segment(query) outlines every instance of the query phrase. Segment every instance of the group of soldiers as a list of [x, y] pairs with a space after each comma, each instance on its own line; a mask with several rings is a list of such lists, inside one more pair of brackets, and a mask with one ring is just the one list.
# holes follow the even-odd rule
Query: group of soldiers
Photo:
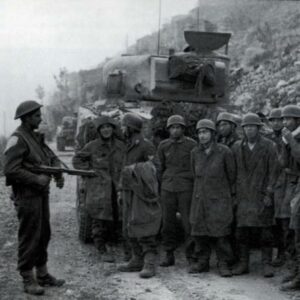
[[[117, 233], [121, 222], [125, 263], [118, 266], [119, 272], [139, 272], [141, 278], [155, 277], [158, 261], [158, 240], [161, 241], [162, 251], [160, 267], [168, 267], [175, 264], [175, 251], [178, 246], [178, 222], [184, 230], [185, 253], [189, 273], [209, 272], [212, 247], [215, 248], [219, 273], [224, 277], [249, 273], [249, 254], [252, 246], [261, 248], [262, 273], [264, 277], [273, 277], [274, 267], [281, 266], [289, 259], [295, 260], [294, 267], [282, 286], [282, 290], [300, 289], [300, 181], [300, 106], [288, 105], [280, 109], [273, 109], [269, 115], [270, 133], [262, 130], [265, 125], [256, 113], [247, 113], [242, 117], [241, 132], [237, 132], [238, 125], [235, 116], [227, 112], [219, 113], [216, 122], [208, 119], [199, 120], [196, 127], [198, 140], [193, 140], [185, 135], [186, 122], [181, 115], [172, 115], [167, 119], [168, 138], [160, 142], [157, 148], [142, 135], [143, 119], [135, 113], [126, 113], [121, 121], [122, 139], [116, 133], [119, 126], [115, 120], [103, 115], [93, 121], [98, 135], [96, 139], [77, 149], [73, 158], [73, 166], [78, 169], [94, 170], [97, 176], [84, 179], [86, 191], [86, 208], [92, 219], [92, 238], [103, 260], [109, 263], [117, 260], [114, 245]], [[19, 242], [18, 268], [23, 279], [25, 291], [32, 294], [43, 294], [42, 285], [61, 286], [65, 281], [54, 278], [47, 270], [47, 247], [50, 237], [49, 208], [48, 199], [50, 176], [31, 173], [25, 163], [52, 165], [60, 164], [57, 158], [35, 131], [40, 121], [40, 105], [33, 101], [26, 101], [17, 108], [16, 118], [21, 118], [22, 124], [10, 138], [5, 153], [5, 173], [8, 184], [12, 186], [20, 224], [18, 236]], [[63, 176], [55, 176], [57, 187], [63, 187]], [[277, 248], [277, 256], [273, 260], [273, 248]]]

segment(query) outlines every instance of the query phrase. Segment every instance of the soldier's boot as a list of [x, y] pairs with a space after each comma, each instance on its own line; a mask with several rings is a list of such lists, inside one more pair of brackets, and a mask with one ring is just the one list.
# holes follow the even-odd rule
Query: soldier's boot
[[198, 273], [198, 259], [196, 258], [188, 258], [188, 273], [192, 274], [197, 273]]
[[297, 275], [298, 269], [296, 262], [295, 263], [294, 267], [293, 265], [289, 272], [289, 274], [282, 279], [282, 283], [286, 283], [293, 280]]
[[296, 260], [295, 262], [296, 266], [294, 269], [294, 274], [295, 276], [289, 281], [285, 283], [281, 286], [281, 290], [283, 291], [300, 290], [300, 253], [296, 253]]
[[142, 270], [139, 274], [140, 277], [143, 278], [150, 278], [156, 275], [156, 254], [151, 252], [149, 252], [145, 254], [144, 261], [144, 265]]
[[119, 265], [117, 269], [121, 272], [140, 272], [143, 268], [143, 263], [144, 265], [143, 259], [143, 255], [136, 249], [132, 249], [132, 255], [128, 263], [123, 264]]
[[249, 273], [249, 250], [248, 246], [244, 245], [242, 246], [240, 246], [240, 258], [239, 262], [235, 265], [232, 271], [232, 275], [236, 275], [237, 276]]
[[61, 287], [65, 282], [65, 280], [56, 278], [48, 272], [47, 266], [45, 265], [36, 268], [37, 281], [40, 286]]
[[220, 276], [223, 277], [232, 277], [232, 273], [228, 266], [228, 263], [226, 262], [219, 262], [218, 264], [218, 268]]
[[280, 267], [284, 265], [286, 261], [286, 257], [284, 251], [284, 249], [280, 248], [278, 250], [277, 257], [273, 260], [272, 265], [274, 267]]
[[262, 250], [262, 256], [263, 272], [263, 276], [267, 278], [273, 277], [274, 275], [274, 270], [272, 266], [272, 248], [270, 247], [263, 247]]
[[31, 270], [27, 271], [23, 271], [20, 273], [23, 279], [24, 292], [33, 295], [43, 295], [45, 291], [44, 290], [37, 282], [34, 277], [33, 271]]
[[163, 258], [160, 264], [161, 267], [167, 267], [175, 265], [175, 259], [174, 252], [172, 251], [166, 251], [164, 254]]
[[112, 263], [116, 262], [115, 261], [115, 254], [114, 250], [112, 246], [106, 246], [106, 250], [101, 256], [103, 262]]
[[130, 245], [128, 241], [129, 240], [124, 240], [123, 243], [123, 261], [125, 262], [129, 262], [132, 256], [132, 253]]

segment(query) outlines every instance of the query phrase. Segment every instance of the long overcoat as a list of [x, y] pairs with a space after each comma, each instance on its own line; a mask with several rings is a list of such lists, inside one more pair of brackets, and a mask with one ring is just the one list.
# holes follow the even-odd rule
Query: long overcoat
[[273, 222], [274, 209], [274, 205], [265, 205], [264, 198], [271, 195], [274, 187], [275, 175], [277, 163], [277, 159], [275, 145], [272, 141], [262, 136], [260, 136], [253, 149], [249, 149], [247, 140], [237, 141], [233, 147], [237, 168], [236, 192], [237, 202], [237, 227], [262, 227], [271, 226]]
[[193, 149], [191, 156], [191, 164], [194, 177], [194, 186], [193, 197], [191, 206], [190, 219], [192, 230], [191, 234], [194, 236], [205, 236], [220, 237], [230, 234], [230, 229], [233, 218], [233, 210], [232, 193], [234, 190], [234, 185], [236, 173], [234, 157], [231, 150], [225, 145], [214, 143], [208, 155], [200, 146]]
[[125, 146], [123, 142], [115, 138], [110, 141], [109, 143], [104, 141], [100, 138], [90, 142], [81, 150], [76, 153], [73, 159], [73, 165], [75, 168], [86, 169], [93, 169], [98, 176], [90, 178], [86, 178], [86, 208], [92, 218], [104, 220], [113, 220], [113, 209], [112, 198], [115, 194], [112, 189], [113, 187], [117, 190], [119, 183], [123, 160], [124, 158]]

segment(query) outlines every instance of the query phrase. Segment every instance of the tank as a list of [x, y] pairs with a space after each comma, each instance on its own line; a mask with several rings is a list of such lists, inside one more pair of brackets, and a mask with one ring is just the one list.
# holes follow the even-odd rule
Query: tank
[[65, 151], [66, 146], [67, 147], [73, 147], [75, 144], [75, 138], [77, 123], [77, 119], [76, 117], [68, 116], [64, 116], [62, 120], [62, 125], [58, 126], [57, 131], [56, 140], [57, 150], [60, 151]]
[[[231, 35], [230, 33], [225, 33], [190, 31], [185, 31], [184, 34], [187, 45], [182, 52], [176, 52], [170, 48], [169, 55], [124, 55], [112, 58], [104, 64], [102, 77], [104, 89], [102, 97], [94, 103], [79, 109], [77, 132], [77, 146], [79, 150], [85, 143], [96, 137], [91, 120], [102, 114], [109, 115], [121, 121], [123, 114], [129, 111], [137, 113], [145, 119], [145, 135], [158, 145], [161, 140], [167, 137], [166, 122], [169, 116], [173, 114], [180, 114], [186, 119], [188, 136], [196, 137], [195, 127], [197, 122], [202, 118], [216, 119], [217, 114], [228, 106], [229, 97], [228, 92], [229, 62], [228, 51], [228, 45]], [[85, 209], [85, 189], [84, 180], [79, 179], [77, 193], [77, 212], [79, 228], [79, 238], [84, 242], [91, 241], [91, 221]], [[224, 48], [224, 53], [217, 52], [220, 48]]]

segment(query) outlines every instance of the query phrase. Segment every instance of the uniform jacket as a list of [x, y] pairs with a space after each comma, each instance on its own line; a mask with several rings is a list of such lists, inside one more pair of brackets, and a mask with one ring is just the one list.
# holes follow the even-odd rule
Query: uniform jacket
[[205, 236], [220, 237], [230, 234], [230, 228], [233, 217], [233, 212], [232, 193], [234, 190], [233, 186], [235, 182], [236, 170], [234, 158], [230, 149], [225, 145], [213, 143], [210, 151], [207, 155], [204, 150], [199, 146], [194, 149], [191, 154], [191, 164], [194, 176], [194, 187], [192, 203], [191, 207], [190, 220], [192, 228], [192, 235], [197, 236]]
[[218, 139], [218, 143], [224, 144], [225, 145], [229, 147], [230, 149], [235, 143], [235, 142], [239, 140], [240, 139], [237, 133], [235, 132], [233, 132], [229, 137], [225, 137], [219, 136]]
[[112, 196], [116, 194], [112, 190], [113, 186], [116, 190], [118, 186], [124, 157], [125, 146], [123, 142], [115, 138], [108, 142], [103, 141], [100, 137], [95, 140], [90, 142], [81, 150], [76, 153], [73, 159], [73, 164], [75, 168], [86, 169], [93, 169], [96, 173], [98, 177], [88, 178], [85, 179], [86, 185], [86, 207], [88, 211], [93, 218], [107, 220], [113, 220], [113, 213]]
[[21, 193], [24, 198], [38, 195], [42, 192], [48, 192], [49, 187], [43, 188], [40, 186], [37, 179], [39, 175], [30, 171], [30, 166], [37, 166], [41, 165], [54, 166], [59, 166], [60, 164], [59, 160], [49, 147], [45, 144], [41, 135], [32, 131], [23, 125], [20, 125], [9, 139], [4, 155], [4, 173], [6, 177], [6, 181], [7, 185], [12, 185], [15, 196]]
[[274, 185], [274, 176], [277, 160], [275, 147], [276, 147], [272, 141], [262, 136], [261, 135], [252, 151], [249, 148], [246, 140], [237, 141], [233, 147], [237, 168], [236, 192], [237, 202], [237, 227], [248, 226], [264, 227], [272, 225], [274, 210], [273, 206], [266, 207], [264, 201], [264, 197], [271, 195]]
[[177, 141], [171, 138], [165, 140], [160, 143], [157, 152], [157, 159], [158, 167], [157, 165], [159, 179], [161, 183], [161, 189], [172, 192], [177, 192], [189, 190], [192, 190], [193, 186], [193, 179], [190, 162], [191, 158], [191, 151], [197, 144], [193, 139], [184, 136], [183, 138]]
[[124, 225], [130, 238], [138, 238], [157, 235], [160, 229], [162, 213], [159, 201], [157, 176], [156, 175], [156, 170], [152, 162], [148, 160], [148, 162], [133, 164], [124, 168], [124, 172], [123, 175], [126, 176], [129, 190], [124, 192], [123, 204], [126, 211], [126, 217], [124, 220]]

